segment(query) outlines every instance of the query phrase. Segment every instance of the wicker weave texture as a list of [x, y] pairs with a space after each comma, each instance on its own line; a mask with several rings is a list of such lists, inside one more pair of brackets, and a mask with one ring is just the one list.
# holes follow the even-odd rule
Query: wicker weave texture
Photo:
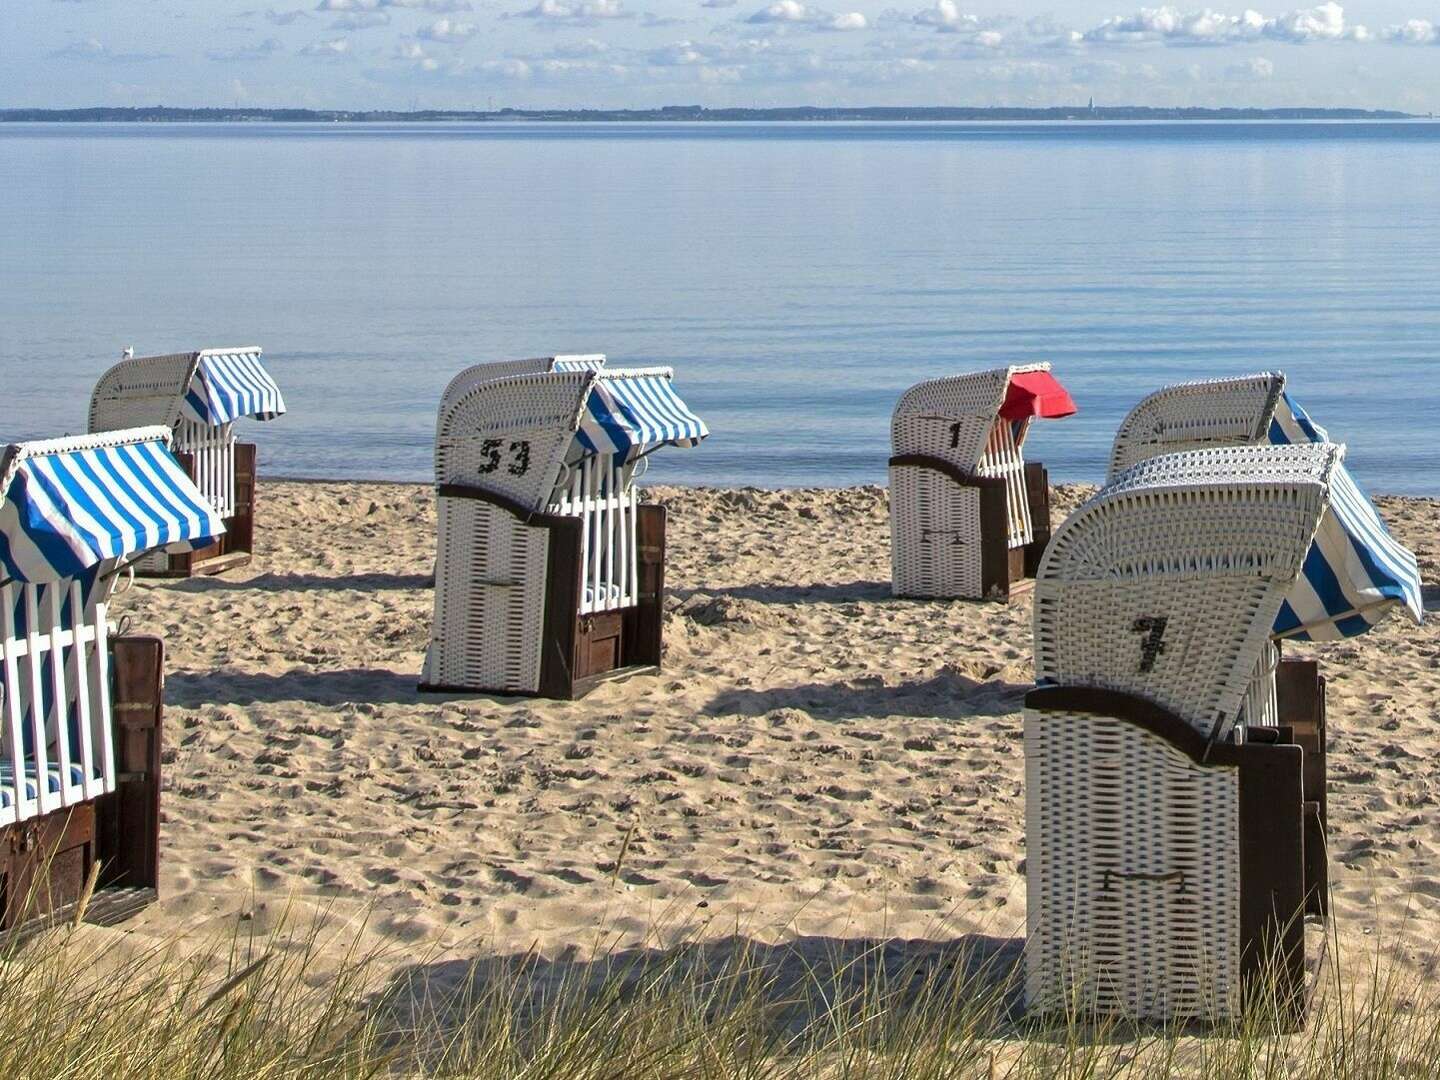
[[200, 355], [197, 351], [126, 359], [110, 368], [98, 381], [92, 394], [88, 419], [89, 431], [95, 432], [151, 425], [174, 426], [180, 417], [183, 400], [193, 378]]
[[1285, 385], [1284, 373], [1265, 372], [1232, 378], [1190, 382], [1168, 386], [1144, 398], [1120, 424], [1112, 446], [1108, 479], [1112, 478], [1138, 462], [1157, 455], [1214, 447], [1252, 444], [1263, 441]]
[[532, 510], [542, 510], [551, 500], [583, 407], [596, 376], [594, 372], [569, 372], [514, 376], [475, 384], [457, 398], [441, 406], [437, 427], [436, 482], [478, 486], [519, 502]]
[[471, 389], [481, 383], [521, 375], [549, 373], [554, 370], [557, 362], [575, 365], [585, 364], [598, 368], [605, 366], [605, 358], [602, 353], [570, 356], [552, 356], [483, 363], [466, 368], [451, 379], [442, 396], [438, 416], [443, 417], [448, 406], [459, 400]]
[[1013, 366], [925, 381], [913, 386], [902, 395], [892, 415], [891, 438], [892, 455], [918, 453], [937, 457], [968, 472], [976, 469], [985, 453], [994, 423], [1003, 404], [1011, 376], [1018, 373], [1051, 370], [1048, 363]]
[[431, 643], [422, 680], [429, 685], [531, 693], [538, 690], [547, 575], [548, 530], [522, 524], [510, 513], [482, 500], [442, 497], [437, 501], [439, 518], [434, 616]]
[[[969, 473], [1006, 480], [1009, 546], [1023, 546], [1033, 539], [1021, 448], [1025, 427], [1017, 438], [1009, 423], [998, 418], [1011, 378], [1018, 373], [1050, 370], [1050, 364], [1040, 362], [930, 380], [914, 385], [902, 395], [892, 415], [891, 438], [892, 455], [925, 454]], [[980, 515], [978, 491], [961, 487], [938, 472], [907, 466], [890, 470], [892, 573], [892, 591], [900, 596], [981, 599]]]
[[1236, 722], [1269, 647], [1270, 627], [1304, 560], [1326, 504], [1328, 477], [1342, 455], [1339, 447], [1315, 444], [1303, 447], [1246, 447], [1165, 455], [1138, 464], [1087, 502], [1056, 532], [1037, 572], [1033, 620], [1037, 678], [1067, 685], [1101, 686], [1147, 697], [1179, 714], [1205, 737], [1226, 737]]
[[1025, 967], [1027, 1007], [1040, 1011], [1095, 1010], [1140, 1019], [1202, 1018], [1216, 1020], [1233, 1016], [1238, 1006], [1240, 948], [1238, 774], [1232, 767], [1200, 767], [1160, 738], [1116, 718], [1028, 710], [1025, 715], [1027, 938]]
[[980, 489], [958, 485], [951, 478], [932, 469], [916, 466], [893, 466], [889, 469], [892, 589], [898, 596], [982, 599], [982, 575], [980, 537]]

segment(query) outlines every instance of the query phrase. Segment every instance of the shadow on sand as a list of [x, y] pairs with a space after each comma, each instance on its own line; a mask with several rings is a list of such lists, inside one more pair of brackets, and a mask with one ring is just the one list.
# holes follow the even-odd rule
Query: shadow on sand
[[733, 714], [758, 716], [780, 708], [797, 708], [819, 719], [834, 720], [899, 716], [956, 720], [1001, 716], [1019, 711], [1030, 685], [996, 680], [981, 681], [948, 669], [927, 680], [890, 686], [873, 677], [852, 682], [813, 683], [796, 686], [730, 690], [720, 694], [707, 703], [706, 712], [712, 715]]
[[780, 945], [763, 944], [741, 936], [664, 948], [631, 948], [586, 961], [564, 956], [548, 960], [530, 953], [413, 965], [396, 973], [376, 1003], [386, 1020], [413, 1031], [417, 1020], [438, 1027], [444, 1036], [462, 1029], [468, 1010], [496, 1019], [482, 1003], [500, 1003], [521, 1026], [557, 1016], [557, 1012], [609, 1006], [644, 995], [664, 996], [672, 991], [704, 1009], [706, 1021], [742, 1006], [763, 1017], [767, 1025], [789, 1036], [823, 1033], [844, 1011], [879, 1006], [899, 1014], [908, 1007], [969, 1009], [1004, 1029], [1020, 1019], [1022, 1012], [1022, 939], [970, 934], [949, 940], [805, 937]]
[[164, 583], [163, 587], [177, 591], [198, 594], [233, 591], [291, 592], [351, 590], [365, 592], [422, 590], [432, 588], [435, 580], [431, 574], [393, 574], [377, 573], [330, 576], [311, 574], [284, 574], [266, 573], [247, 579], [229, 579], [218, 576], [190, 578]]
[[890, 582], [856, 581], [832, 584], [821, 583], [786, 585], [772, 585], [764, 584], [717, 588], [675, 589], [671, 592], [683, 602], [697, 595], [713, 597], [729, 597], [769, 604], [837, 603], [892, 601]]
[[324, 705], [410, 703], [439, 700], [432, 697], [422, 697], [417, 690], [418, 673], [399, 673], [384, 669], [350, 669], [329, 671], [298, 668], [277, 675], [258, 673], [236, 673], [223, 670], [208, 672], [179, 672], [168, 675], [166, 681], [167, 704], [191, 708], [209, 704], [232, 705], [302, 701]]

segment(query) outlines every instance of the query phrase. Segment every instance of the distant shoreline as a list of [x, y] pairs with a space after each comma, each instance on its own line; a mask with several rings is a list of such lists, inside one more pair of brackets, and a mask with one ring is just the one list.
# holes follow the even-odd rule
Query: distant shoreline
[[1287, 108], [1188, 108], [1059, 106], [1040, 108], [981, 107], [741, 108], [708, 108], [697, 106], [670, 106], [654, 109], [497, 110], [491, 111], [437, 110], [407, 111], [152, 107], [148, 108], [0, 109], [0, 122], [223, 123], [315, 123], [578, 122], [809, 122], [1000, 121], [1170, 121], [1425, 120], [1434, 117], [1389, 110]]

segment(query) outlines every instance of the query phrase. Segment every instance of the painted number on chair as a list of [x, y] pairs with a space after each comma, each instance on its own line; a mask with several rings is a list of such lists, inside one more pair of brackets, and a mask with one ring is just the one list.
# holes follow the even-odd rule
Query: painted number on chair
[[958, 448], [961, 431], [961, 422], [957, 422], [949, 425], [950, 440], [950, 448], [954, 450]]
[[1142, 673], [1153, 671], [1157, 657], [1166, 652], [1166, 646], [1163, 640], [1168, 621], [1166, 617], [1143, 617], [1137, 619], [1132, 626], [1132, 631], [1146, 635], [1141, 642], [1141, 657], [1139, 669]]
[[524, 475], [530, 467], [530, 444], [528, 440], [518, 440], [510, 443], [510, 450], [512, 457], [508, 470], [513, 475]]
[[[509, 443], [507, 450], [509, 455], [508, 472], [513, 475], [519, 476], [529, 472], [531, 456], [529, 440], [516, 440]], [[504, 443], [501, 439], [485, 439], [481, 445], [481, 460], [478, 466], [478, 471], [483, 474], [493, 473], [499, 468], [502, 462]]]

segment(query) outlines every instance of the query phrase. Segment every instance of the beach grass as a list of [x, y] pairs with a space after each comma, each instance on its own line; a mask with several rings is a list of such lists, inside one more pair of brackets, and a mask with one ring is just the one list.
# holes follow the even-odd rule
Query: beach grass
[[583, 962], [528, 954], [463, 961], [360, 950], [354, 926], [281, 919], [277, 930], [249, 934], [243, 921], [231, 936], [200, 947], [188, 940], [128, 954], [116, 932], [66, 927], [5, 951], [0, 966], [0, 1074], [6, 1077], [248, 1078], [261, 1077], [670, 1078], [865, 1078], [1015, 1077], [1400, 1078], [1440, 1076], [1440, 1000], [1423, 981], [1395, 975], [1378, 946], [1363, 957], [1332, 958], [1307, 1026], [1298, 1032], [1259, 1012], [1230, 1027], [1168, 1029], [1079, 1014], [1031, 1020], [1020, 1009], [1014, 957], [1003, 952], [896, 963], [887, 942], [777, 963], [786, 949], [734, 940], [615, 951]]

